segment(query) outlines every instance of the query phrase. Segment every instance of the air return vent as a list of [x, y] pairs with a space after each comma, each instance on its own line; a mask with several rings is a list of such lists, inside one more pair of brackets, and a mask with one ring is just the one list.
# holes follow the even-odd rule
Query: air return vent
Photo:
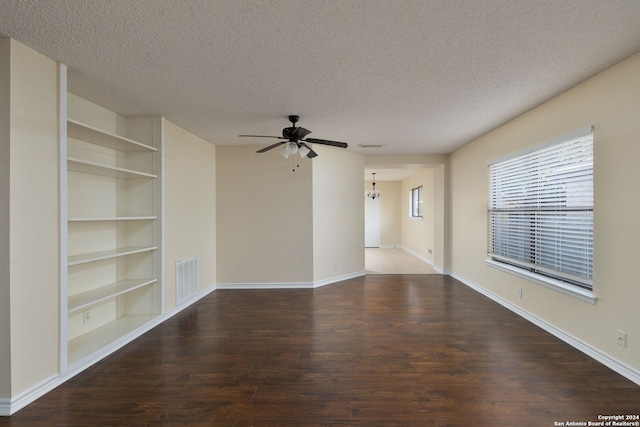
[[198, 257], [193, 257], [182, 260], [176, 262], [176, 305], [179, 305], [198, 292]]

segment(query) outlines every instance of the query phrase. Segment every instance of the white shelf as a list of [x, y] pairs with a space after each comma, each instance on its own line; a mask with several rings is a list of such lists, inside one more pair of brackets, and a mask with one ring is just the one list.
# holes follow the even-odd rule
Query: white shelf
[[76, 265], [98, 261], [145, 252], [156, 250], [158, 246], [148, 246], [146, 247], [125, 247], [112, 250], [90, 253], [68, 257], [68, 266]]
[[141, 143], [119, 135], [107, 132], [82, 122], [68, 118], [67, 123], [67, 132], [69, 137], [119, 151], [128, 152], [134, 152], [157, 151], [157, 148]]
[[73, 217], [68, 219], [68, 222], [89, 222], [112, 221], [128, 221], [151, 220], [155, 220], [159, 218], [156, 216], [125, 216], [121, 217], [115, 216], [117, 217]]
[[[158, 147], [162, 147], [162, 119], [158, 117], [124, 117], [74, 96], [74, 102], [67, 106], [70, 114], [82, 115], [87, 121], [109, 123], [109, 131], [66, 117], [66, 144], [61, 150], [62, 160], [66, 165], [66, 195], [63, 191], [61, 203], [66, 205], [62, 226], [66, 234], [63, 244], [67, 267], [63, 293], [63, 339], [65, 343], [61, 358], [63, 367], [95, 361], [140, 333], [162, 313], [162, 239], [161, 216], [162, 183], [160, 179], [162, 160]], [[116, 134], [122, 130], [123, 135], [133, 136], [136, 140]]]
[[99, 327], [76, 338], [68, 342], [68, 355], [70, 363], [74, 363], [96, 352], [102, 348], [110, 344], [127, 334], [144, 325], [150, 321], [158, 317], [157, 313], [152, 315], [129, 316], [121, 317], [105, 325]]
[[73, 157], [68, 157], [68, 170], [78, 172], [109, 177], [120, 178], [157, 178], [157, 175], [139, 171], [117, 167], [118, 166], [105, 165], [100, 163]]
[[145, 286], [151, 285], [157, 282], [157, 278], [149, 279], [125, 280], [119, 282], [107, 285], [85, 292], [75, 295], [69, 297], [68, 302], [68, 309], [69, 313], [84, 309], [93, 305], [114, 297], [118, 296]]

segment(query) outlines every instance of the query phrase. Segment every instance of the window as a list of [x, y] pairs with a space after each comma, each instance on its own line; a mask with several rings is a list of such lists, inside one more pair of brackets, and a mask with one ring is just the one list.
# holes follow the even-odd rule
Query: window
[[423, 187], [419, 186], [411, 190], [410, 203], [410, 217], [423, 217]]
[[593, 268], [593, 132], [588, 128], [538, 147], [533, 151], [518, 154], [489, 164], [488, 259], [547, 278], [585, 290], [592, 290]]

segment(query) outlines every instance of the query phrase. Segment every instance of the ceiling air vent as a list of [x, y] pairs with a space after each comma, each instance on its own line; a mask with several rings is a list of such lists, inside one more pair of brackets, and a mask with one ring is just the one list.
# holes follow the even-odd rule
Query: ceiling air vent
[[382, 148], [383, 145], [379, 144], [360, 144], [360, 147], [363, 148]]

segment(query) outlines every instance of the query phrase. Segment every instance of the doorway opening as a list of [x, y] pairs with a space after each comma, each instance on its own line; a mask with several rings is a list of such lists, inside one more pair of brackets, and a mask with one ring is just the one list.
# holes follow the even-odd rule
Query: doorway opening
[[[365, 245], [365, 270], [367, 274], [442, 274], [441, 265], [443, 261], [437, 254], [443, 254], [443, 223], [437, 224], [444, 219], [444, 165], [407, 165], [365, 168], [365, 194], [364, 199], [365, 229], [364, 241]], [[379, 197], [367, 197], [369, 187], [379, 191]], [[421, 189], [419, 200], [414, 200], [415, 187]], [[376, 186], [372, 185], [371, 175], [375, 176]], [[418, 211], [413, 207], [415, 203], [420, 203]]]

